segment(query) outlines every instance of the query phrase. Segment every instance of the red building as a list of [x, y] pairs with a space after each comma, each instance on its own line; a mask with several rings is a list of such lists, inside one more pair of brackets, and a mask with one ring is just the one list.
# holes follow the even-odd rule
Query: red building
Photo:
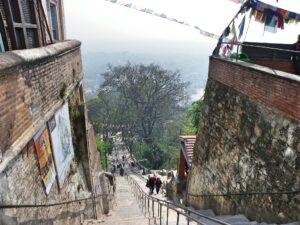
[[191, 135], [189, 136], [179, 136], [179, 138], [181, 145], [180, 153], [179, 158], [177, 172], [178, 170], [177, 175], [179, 180], [185, 180], [187, 177], [193, 158], [193, 151], [196, 140], [196, 136], [195, 135]]

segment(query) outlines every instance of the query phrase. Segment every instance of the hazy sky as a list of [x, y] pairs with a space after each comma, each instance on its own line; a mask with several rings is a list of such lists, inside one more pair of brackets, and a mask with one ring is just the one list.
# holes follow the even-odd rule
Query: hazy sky
[[[157, 51], [168, 52], [179, 52], [184, 51], [193, 53], [210, 50], [215, 44], [216, 40], [201, 36], [197, 30], [151, 15], [102, 0], [65, 0], [65, 12], [67, 33], [67, 37], [81, 40], [83, 43], [83, 51], [96, 51], [100, 50], [109, 51], [148, 51], [153, 52]], [[223, 12], [224, 16], [221, 20], [217, 21], [211, 18], [213, 14], [217, 15], [222, 13], [219, 6], [214, 12], [210, 12], [198, 3], [199, 0], [190, 1], [172, 0], [172, 5], [170, 0], [135, 0], [127, 2], [133, 3], [140, 7], [144, 7], [151, 8], [157, 11], [199, 26], [203, 29], [219, 34], [229, 22], [239, 7], [237, 4], [224, 0], [213, 0], [221, 4], [225, 2], [227, 14]], [[184, 1], [189, 4], [183, 4]]]
[[[196, 30], [180, 24], [132, 9], [128, 8], [102, 0], [65, 0], [65, 13], [67, 34], [67, 38], [78, 39], [83, 42], [83, 51], [117, 51], [160, 52], [180, 52], [184, 51], [192, 54], [200, 51], [211, 52], [211, 50], [216, 43], [216, 40], [204, 37]], [[213, 33], [220, 35], [239, 9], [240, 5], [228, 0], [209, 0], [205, 1], [199, 0], [122, 0], [122, 2], [132, 3], [141, 8], [150, 8], [160, 13], [164, 13], [171, 17], [179, 19]], [[285, 31], [279, 31], [276, 35], [268, 33], [264, 33], [262, 25], [252, 21], [246, 40], [255, 41], [268, 41], [288, 43], [295, 41], [297, 33], [296, 28], [299, 30], [299, 26], [291, 25], [285, 26]], [[279, 7], [285, 8], [296, 12], [300, 12], [300, 0], [264, 0], [267, 2]]]
[[[198, 72], [206, 78], [208, 65], [208, 59], [217, 43], [217, 40], [202, 36], [198, 30], [149, 14], [102, 0], [64, 0], [67, 37], [69, 39], [79, 39], [82, 43], [83, 60], [85, 66], [85, 55], [94, 52], [124, 52], [141, 53], [145, 55], [150, 54], [158, 57], [162, 54], [168, 55], [172, 61], [173, 53], [177, 55], [183, 55], [187, 58], [198, 59], [197, 66], [199, 66]], [[131, 3], [135, 5], [139, 8], [147, 8], [152, 9], [159, 13], [163, 13], [170, 17], [186, 22], [209, 32], [221, 35], [223, 31], [228, 25], [240, 8], [240, 5], [228, 0], [118, 0], [125, 3]], [[264, 32], [264, 26], [252, 20], [245, 41], [273, 42], [282, 43], [294, 43], [300, 30], [299, 25], [285, 25], [285, 29], [274, 34]], [[300, 0], [263, 0], [266, 2], [279, 7], [296, 12], [300, 12]], [[197, 81], [189, 81], [198, 85], [197, 93], [192, 97], [194, 100], [203, 94], [204, 86], [200, 76]], [[250, 20], [247, 16], [245, 29], [246, 31]], [[179, 62], [177, 69], [182, 69]], [[84, 70], [88, 71], [86, 65]], [[240, 15], [239, 20], [243, 18]], [[238, 27], [239, 21], [236, 24]]]

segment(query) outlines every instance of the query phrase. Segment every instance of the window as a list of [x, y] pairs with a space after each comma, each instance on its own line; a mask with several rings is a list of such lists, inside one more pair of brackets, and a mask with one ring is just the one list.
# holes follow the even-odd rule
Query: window
[[2, 31], [2, 42], [5, 41], [4, 46], [8, 45], [8, 50], [23, 49], [28, 48], [32, 48], [41, 46], [44, 41], [42, 40], [43, 32], [38, 25], [37, 20], [41, 15], [38, 4], [33, 0], [0, 0], [0, 5], [3, 18], [0, 18], [5, 25], [3, 29], [5, 33], [5, 38]]
[[53, 38], [54, 40], [58, 40], [59, 38], [58, 27], [57, 12], [57, 8], [55, 4], [51, 3], [50, 4], [50, 13], [51, 17], [52, 31]]

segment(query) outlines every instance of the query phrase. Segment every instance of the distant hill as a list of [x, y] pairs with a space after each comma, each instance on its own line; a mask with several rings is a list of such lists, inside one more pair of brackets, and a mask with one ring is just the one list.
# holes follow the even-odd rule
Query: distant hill
[[161, 65], [163, 68], [171, 70], [179, 70], [182, 75], [182, 79], [185, 81], [191, 82], [187, 93], [191, 96], [195, 96], [195, 94], [200, 93], [204, 88], [206, 83], [208, 70], [208, 65], [209, 57], [205, 56], [189, 54], [144, 54], [128, 52], [119, 52], [111, 53], [99, 52], [94, 53], [83, 53], [83, 65], [85, 74], [84, 78], [86, 94], [88, 98], [95, 96], [99, 87], [103, 81], [102, 73], [106, 71], [107, 67], [107, 64], [118, 65], [122, 65], [128, 62], [135, 63], [151, 64], [152, 63]]

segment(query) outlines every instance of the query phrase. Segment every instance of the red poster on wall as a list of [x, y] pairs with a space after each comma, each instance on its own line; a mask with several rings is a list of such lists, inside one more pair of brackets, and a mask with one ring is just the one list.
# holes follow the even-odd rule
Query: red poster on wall
[[50, 191], [51, 187], [55, 180], [56, 175], [52, 153], [49, 137], [48, 131], [46, 127], [44, 125], [34, 137], [35, 147], [38, 158], [39, 165], [41, 174], [46, 191], [47, 195]]

